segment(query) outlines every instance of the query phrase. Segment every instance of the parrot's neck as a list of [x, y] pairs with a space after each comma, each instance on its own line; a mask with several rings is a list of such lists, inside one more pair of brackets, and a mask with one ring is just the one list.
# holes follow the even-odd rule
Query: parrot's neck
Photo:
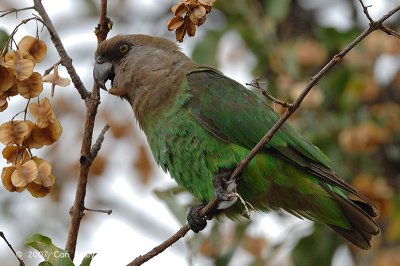
[[162, 63], [163, 66], [146, 73], [146, 77], [141, 77], [140, 75], [136, 75], [137, 80], [140, 81], [140, 84], [136, 84], [142, 88], [135, 91], [135, 95], [130, 95], [128, 100], [130, 103], [141, 128], [145, 129], [148, 120], [163, 116], [162, 114], [171, 109], [174, 103], [182, 92], [181, 84], [186, 73], [198, 65], [185, 56], [179, 60], [172, 60]]

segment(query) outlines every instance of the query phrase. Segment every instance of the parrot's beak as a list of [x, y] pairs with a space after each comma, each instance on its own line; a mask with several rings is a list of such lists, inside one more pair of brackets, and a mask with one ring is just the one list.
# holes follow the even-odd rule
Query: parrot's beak
[[107, 89], [105, 85], [108, 79], [109, 80], [113, 81], [114, 77], [114, 71], [113, 66], [112, 64], [108, 62], [104, 62], [100, 59], [96, 59], [96, 62], [94, 66], [93, 72], [93, 76], [95, 81], [98, 85], [101, 88], [107, 91]]

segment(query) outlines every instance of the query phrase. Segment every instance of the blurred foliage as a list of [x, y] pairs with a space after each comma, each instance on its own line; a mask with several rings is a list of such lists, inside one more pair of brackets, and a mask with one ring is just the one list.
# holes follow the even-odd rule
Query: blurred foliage
[[[377, 76], [386, 70], [377, 69], [377, 61], [382, 59], [383, 54], [399, 58], [400, 54], [400, 40], [381, 32], [374, 32], [348, 54], [342, 62], [326, 75], [307, 97], [298, 112], [291, 118], [291, 122], [309, 139], [323, 150], [331, 159], [338, 173], [374, 202], [381, 212], [378, 222], [382, 229], [382, 235], [376, 238], [371, 251], [364, 253], [350, 246], [355, 265], [395, 265], [395, 256], [400, 244], [400, 122], [400, 72], [398, 66], [395, 75], [385, 82], [379, 82]], [[268, 90], [277, 97], [287, 101], [294, 100], [305, 84], [329, 59], [343, 48], [366, 28], [357, 22], [366, 19], [364, 14], [353, 11], [352, 27], [344, 30], [321, 25], [316, 20], [316, 14], [321, 10], [304, 8], [301, 0], [276, 1], [272, 0], [233, 0], [231, 1], [217, 1], [214, 5], [225, 17], [226, 23], [223, 27], [209, 31], [194, 49], [193, 59], [202, 63], [215, 66], [216, 47], [224, 33], [232, 30], [238, 32], [246, 43], [248, 48], [258, 60], [253, 72], [254, 77], [268, 80]], [[334, 254], [339, 246], [347, 243], [325, 226], [315, 225], [313, 233], [301, 239], [294, 248], [291, 255], [294, 265], [330, 265]], [[210, 242], [210, 236], [205, 238], [201, 253], [209, 257], [209, 249], [213, 251], [215, 265], [227, 265], [230, 263], [219, 263], [227, 254], [215, 252], [215, 248], [204, 249]], [[254, 262], [247, 265], [267, 265], [264, 260], [275, 253], [260, 253], [254, 254]], [[400, 22], [398, 14], [391, 27], [398, 31], [400, 27]], [[359, 3], [348, 1], [349, 9], [357, 10]], [[237, 230], [242, 231], [242, 225], [237, 225]], [[264, 259], [260, 260], [260, 254], [264, 254]], [[277, 111], [281, 111], [279, 106], [275, 106]], [[256, 263], [256, 259], [265, 263]], [[268, 249], [268, 243], [263, 248]]]
[[296, 265], [330, 265], [332, 257], [336, 249], [342, 242], [336, 237], [334, 237], [334, 233], [327, 228], [323, 225], [318, 224], [314, 226], [314, 233], [307, 237], [301, 239], [298, 244], [294, 249], [292, 253], [293, 263]]

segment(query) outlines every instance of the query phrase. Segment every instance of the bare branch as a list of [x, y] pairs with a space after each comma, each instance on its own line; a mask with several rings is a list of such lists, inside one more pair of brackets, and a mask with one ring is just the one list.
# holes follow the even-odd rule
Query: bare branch
[[360, 4], [362, 5], [363, 11], [369, 21], [370, 25], [374, 23], [374, 21], [370, 15], [369, 16], [368, 8], [372, 6], [373, 5], [365, 6], [365, 5], [362, 0], [359, 0]]
[[113, 23], [112, 22], [107, 16], [107, 0], [105, 0], [101, 2], [101, 7], [99, 23], [97, 27], [95, 29], [95, 33], [98, 39], [98, 43], [100, 43], [105, 40], [108, 34], [108, 33], [112, 28]]
[[248, 83], [245, 84], [253, 87], [256, 88], [261, 91], [262, 94], [273, 102], [278, 104], [285, 108], [287, 108], [291, 107], [291, 104], [285, 102], [276, 98], [270, 94], [267, 90], [261, 87], [261, 83], [259, 79], [260, 78], [257, 78]]
[[19, 261], [19, 265], [21, 266], [25, 266], [24, 262], [23, 261], [13, 248], [11, 244], [9, 243], [4, 234], [1, 230], [0, 233], [0, 237], [4, 239], [4, 240], [15, 256], [18, 260]]
[[101, 132], [98, 137], [98, 138], [92, 148], [90, 152], [91, 157], [94, 158], [96, 157], [98, 152], [101, 148], [102, 143], [104, 140], [105, 133], [107, 132], [110, 127], [109, 125], [106, 125]]
[[[292, 104], [292, 106], [287, 108], [284, 114], [278, 119], [274, 125], [260, 141], [238, 165], [229, 178], [230, 181], [237, 179], [240, 174], [248, 164], [273, 136], [285, 122], [298, 108], [303, 100], [309, 92], [328, 71], [335, 65], [351, 50], [362, 40], [372, 32], [381, 28], [384, 21], [400, 10], [400, 5], [399, 5], [380, 18], [378, 21], [373, 21], [365, 31], [361, 33], [358, 37], [349, 44], [339, 53], [334, 56], [316, 75], [312, 77], [299, 96]], [[178, 232], [161, 244], [157, 246], [147, 253], [138, 257], [127, 265], [131, 266], [142, 264], [159, 254], [174, 243], [185, 236], [190, 229], [190, 225], [186, 224], [180, 228]], [[217, 208], [219, 201], [216, 195], [200, 212], [200, 216], [204, 217], [210, 214]]]
[[9, 46], [11, 46], [10, 42], [14, 41], [15, 44], [15, 42], [13, 38], [14, 36], [17, 32], [20, 26], [24, 25], [33, 20], [38, 21], [39, 21], [44, 25], [45, 22], [43, 20], [36, 16], [33, 16], [33, 17], [26, 19], [22, 20], [14, 29], [13, 31], [10, 35], [4, 46], [1, 51], [1, 55], [5, 55], [4, 54], [7, 49], [5, 49]]
[[[383, 31], [389, 35], [395, 36], [396, 37], [400, 39], [400, 33], [397, 32], [389, 28], [381, 23], [380, 22], [379, 28]], [[374, 21], [370, 15], [368, 11], [368, 8], [372, 6], [371, 5], [367, 6], [366, 7], [362, 0], [359, 0], [360, 4], [362, 5], [363, 11], [369, 21], [370, 26], [375, 23], [379, 23], [379, 21], [377, 22]]]
[[42, 75], [47, 75], [57, 66], [62, 63], [62, 60], [59, 60], [58, 62], [52, 65], [52, 66], [45, 70], [44, 74]]
[[0, 13], [4, 13], [0, 15], [0, 18], [12, 13], [16, 13], [16, 16], [19, 14], [17, 13], [22, 11], [34, 9], [33, 5], [32, 7], [18, 8], [20, 9], [14, 8], [13, 8], [5, 10], [0, 11]]
[[102, 213], [106, 213], [107, 215], [111, 215], [112, 211], [111, 209], [107, 210], [95, 209], [85, 208], [87, 207], [83, 208], [87, 211], [96, 212]]
[[400, 39], [400, 33], [397, 32], [384, 25], [382, 25], [381, 30], [388, 34], [389, 35], [395, 36], [396, 38]]
[[[80, 169], [75, 196], [75, 200], [70, 212], [71, 216], [71, 220], [69, 228], [67, 241], [65, 249], [67, 250], [72, 260], [74, 258], [80, 225], [85, 209], [85, 202], [87, 182], [90, 167], [101, 146], [102, 140], [103, 142], [105, 132], [108, 130], [108, 126], [105, 127], [99, 137], [94, 146], [92, 148], [93, 129], [98, 107], [100, 103], [100, 96], [99, 89], [96, 83], [94, 82], [91, 93], [89, 93], [85, 100], [87, 110], [81, 149]], [[102, 0], [101, 9], [101, 16], [100, 21], [106, 17], [107, 9], [107, 0]], [[97, 36], [98, 42], [101, 42], [102, 37]], [[98, 34], [105, 34], [103, 32]]]
[[[16, 13], [22, 10], [34, 9], [39, 13], [40, 17], [36, 16], [22, 21], [14, 30], [9, 39], [6, 46], [11, 42], [20, 25], [25, 24], [31, 20], [40, 21], [48, 29], [52, 41], [61, 59], [57, 64], [46, 70], [47, 74], [59, 64], [62, 64], [67, 70], [74, 85], [82, 98], [85, 102], [87, 110], [81, 149], [80, 167], [80, 171], [77, 183], [76, 192], [74, 203], [70, 211], [71, 219], [66, 246], [66, 249], [69, 253], [71, 259], [74, 258], [76, 247], [78, 234], [81, 220], [84, 215], [85, 210], [100, 212], [111, 214], [112, 210], [94, 210], [86, 208], [84, 205], [89, 170], [93, 161], [101, 147], [106, 132], [110, 126], [105, 126], [93, 147], [91, 146], [92, 142], [94, 124], [100, 102], [100, 96], [99, 89], [95, 83], [90, 94], [83, 84], [72, 63], [72, 59], [68, 55], [55, 28], [44, 7], [41, 0], [34, 0], [34, 6], [29, 8], [19, 9], [11, 9], [4, 12], [3, 16], [14, 12]], [[108, 26], [96, 35], [99, 42], [107, 38], [106, 37], [113, 23], [106, 17], [107, 11], [107, 0], [102, 0], [100, 24]]]
[[190, 230], [190, 226], [187, 224], [182, 227], [172, 236], [161, 244], [157, 246], [147, 253], [138, 257], [133, 261], [126, 266], [135, 266], [140, 265], [146, 262], [152, 258], [156, 256], [162, 252], [176, 242], [185, 235]]

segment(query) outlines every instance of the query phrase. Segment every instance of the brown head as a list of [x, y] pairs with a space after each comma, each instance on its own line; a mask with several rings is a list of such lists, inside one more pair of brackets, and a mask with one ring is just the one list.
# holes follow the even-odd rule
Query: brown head
[[175, 43], [164, 38], [138, 34], [133, 35], [119, 35], [105, 41], [98, 46], [95, 56], [95, 64], [93, 73], [95, 81], [104, 89], [106, 80], [111, 80], [112, 86], [108, 93], [123, 97], [129, 101], [140, 123], [141, 118], [141, 113], [150, 111], [159, 107], [173, 97], [177, 90], [184, 75], [195, 63], [183, 54]]

